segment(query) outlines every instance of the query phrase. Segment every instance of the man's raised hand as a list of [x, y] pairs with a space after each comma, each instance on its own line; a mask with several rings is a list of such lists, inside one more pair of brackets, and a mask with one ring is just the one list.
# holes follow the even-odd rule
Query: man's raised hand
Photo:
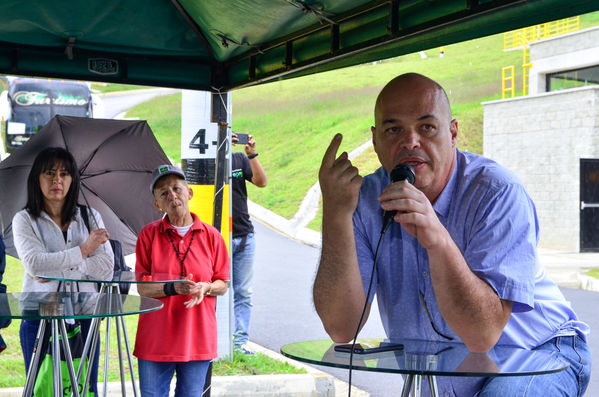
[[357, 168], [353, 166], [346, 151], [337, 157], [336, 156], [342, 140], [342, 134], [336, 134], [333, 138], [323, 157], [319, 173], [319, 181], [323, 198], [323, 211], [336, 215], [342, 215], [353, 214], [357, 206], [360, 188], [362, 183], [362, 179]]

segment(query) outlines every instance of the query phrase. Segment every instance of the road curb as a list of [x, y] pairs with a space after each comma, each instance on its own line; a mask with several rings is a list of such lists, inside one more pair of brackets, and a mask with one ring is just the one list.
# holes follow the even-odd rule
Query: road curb
[[[335, 380], [331, 375], [322, 373], [314, 374], [302, 374], [262, 375], [240, 376], [216, 376], [212, 378], [211, 397], [261, 397], [266, 396], [289, 397], [336, 397]], [[20, 397], [24, 391], [22, 387], [0, 389], [0, 397]], [[109, 382], [107, 389], [108, 396], [122, 396], [120, 382]], [[133, 395], [133, 391], [129, 381], [126, 386], [126, 395]], [[98, 394], [103, 395], [103, 384], [98, 383]], [[175, 382], [172, 382], [171, 395], [174, 395], [174, 388]]]
[[[263, 375], [241, 376], [216, 376], [212, 378], [212, 385], [211, 396], [216, 397], [261, 397], [266, 396], [289, 397], [333, 397], [337, 396], [336, 383], [340, 382], [330, 375], [323, 373], [302, 374]], [[20, 397], [23, 391], [22, 387], [0, 389], [0, 397]], [[109, 382], [107, 388], [109, 396], [121, 396], [121, 382]], [[134, 395], [130, 382], [126, 388], [127, 395]], [[103, 385], [99, 382], [98, 387], [99, 394], [102, 395]], [[174, 394], [174, 381], [172, 385], [171, 395]], [[353, 394], [359, 396], [365, 396], [369, 394]]]
[[578, 277], [579, 282], [580, 280], [580, 289], [591, 291], [599, 292], [599, 279], [589, 276], [583, 274], [579, 274]]
[[[261, 397], [266, 396], [289, 397], [335, 397], [335, 379], [330, 375], [321, 373], [319, 374], [298, 374], [235, 376], [216, 376], [212, 378], [211, 397]], [[0, 389], [0, 397], [20, 397], [23, 391], [22, 387]], [[107, 388], [109, 396], [122, 396], [120, 382], [109, 382]], [[129, 382], [126, 387], [126, 395], [133, 395], [133, 390]], [[103, 385], [99, 382], [98, 387], [99, 396], [103, 394]], [[174, 382], [172, 382], [172, 389], [170, 394], [174, 395]]]
[[[300, 374], [261, 375], [239, 376], [212, 376], [212, 382], [211, 397], [262, 397], [266, 396], [287, 397], [339, 397], [347, 395], [348, 384], [330, 375], [305, 364], [288, 358], [278, 353], [251, 342], [248, 342], [249, 347], [254, 351], [268, 356], [279, 361], [286, 362], [295, 367], [305, 369], [307, 373]], [[21, 397], [23, 387], [0, 389], [0, 397]], [[109, 396], [121, 396], [121, 382], [109, 382], [107, 389]], [[352, 386], [352, 395], [359, 397], [369, 397], [368, 393]], [[130, 382], [127, 382], [126, 389], [127, 395], [134, 395]], [[102, 395], [103, 384], [98, 383], [99, 395]], [[170, 395], [174, 395], [175, 382], [172, 382]]]

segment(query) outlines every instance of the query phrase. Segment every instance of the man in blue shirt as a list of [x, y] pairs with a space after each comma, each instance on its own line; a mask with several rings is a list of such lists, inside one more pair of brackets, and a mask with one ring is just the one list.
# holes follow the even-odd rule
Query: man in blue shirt
[[[447, 94], [437, 83], [421, 75], [411, 73], [396, 77], [383, 88], [375, 104], [375, 125], [372, 129], [373, 145], [382, 167], [363, 179], [344, 153], [336, 157], [342, 136], [335, 135], [324, 156], [319, 174], [323, 202], [322, 254], [314, 286], [315, 307], [329, 335], [335, 342], [346, 342], [354, 338], [366, 300], [366, 319], [375, 291], [384, 328], [389, 338], [408, 338], [461, 341], [473, 352], [488, 352], [496, 343], [558, 351], [571, 366], [568, 370], [543, 377], [443, 378], [439, 386], [442, 395], [512, 396], [526, 391], [526, 396], [570, 395], [583, 395], [590, 377], [591, 355], [586, 342], [589, 327], [579, 320], [555, 284], [548, 279], [537, 258], [538, 222], [534, 205], [523, 186], [513, 174], [489, 159], [457, 150], [458, 122], [452, 118]], [[414, 186], [405, 181], [390, 183], [390, 171], [399, 163], [412, 165], [416, 176]], [[366, 297], [374, 265], [375, 253], [383, 227], [383, 211], [395, 212], [392, 223], [380, 246], [370, 296]]]

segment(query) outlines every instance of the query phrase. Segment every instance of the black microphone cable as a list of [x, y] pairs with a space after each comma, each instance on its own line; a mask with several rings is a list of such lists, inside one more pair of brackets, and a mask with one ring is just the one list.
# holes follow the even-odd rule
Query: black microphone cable
[[[369, 297], [371, 292], [373, 281], [380, 245], [385, 234], [392, 222], [396, 211], [385, 211], [383, 221], [383, 225], [376, 247], [372, 266], [370, 274], [370, 278], [365, 301], [352, 343], [350, 351], [348, 383], [348, 397], [351, 397], [352, 375], [354, 350], [363, 320], [364, 320], [365, 312], [368, 305]], [[412, 167], [407, 164], [399, 164], [391, 171], [391, 179], [392, 183], [403, 180], [407, 180], [410, 184], [414, 184], [415, 180], [415, 173]]]
[[348, 397], [351, 397], [352, 376], [353, 362], [354, 349], [356, 344], [358, 335], [364, 318], [366, 309], [368, 305], [369, 298], [372, 287], [374, 275], [376, 264], [378, 257], [378, 253], [382, 239], [391, 222], [386, 222], [386, 226], [384, 225], [379, 237], [376, 248], [372, 267], [371, 272], [370, 279], [365, 301], [358, 325], [357, 326], [350, 351], [349, 366], [348, 393]]

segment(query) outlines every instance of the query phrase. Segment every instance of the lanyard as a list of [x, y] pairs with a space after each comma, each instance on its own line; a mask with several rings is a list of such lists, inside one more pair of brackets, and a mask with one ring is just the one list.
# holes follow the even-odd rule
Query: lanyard
[[195, 236], [195, 232], [194, 234], [192, 229], [189, 231], [193, 234], [192, 235], [190, 242], [185, 253], [182, 259], [180, 253], [171, 235], [172, 230], [171, 229], [167, 229], [167, 233], [172, 246], [174, 249], [180, 262], [180, 266], [181, 272], [180, 271], [181, 278], [185, 278], [184, 271], [184, 262], [190, 250], [193, 240]]

